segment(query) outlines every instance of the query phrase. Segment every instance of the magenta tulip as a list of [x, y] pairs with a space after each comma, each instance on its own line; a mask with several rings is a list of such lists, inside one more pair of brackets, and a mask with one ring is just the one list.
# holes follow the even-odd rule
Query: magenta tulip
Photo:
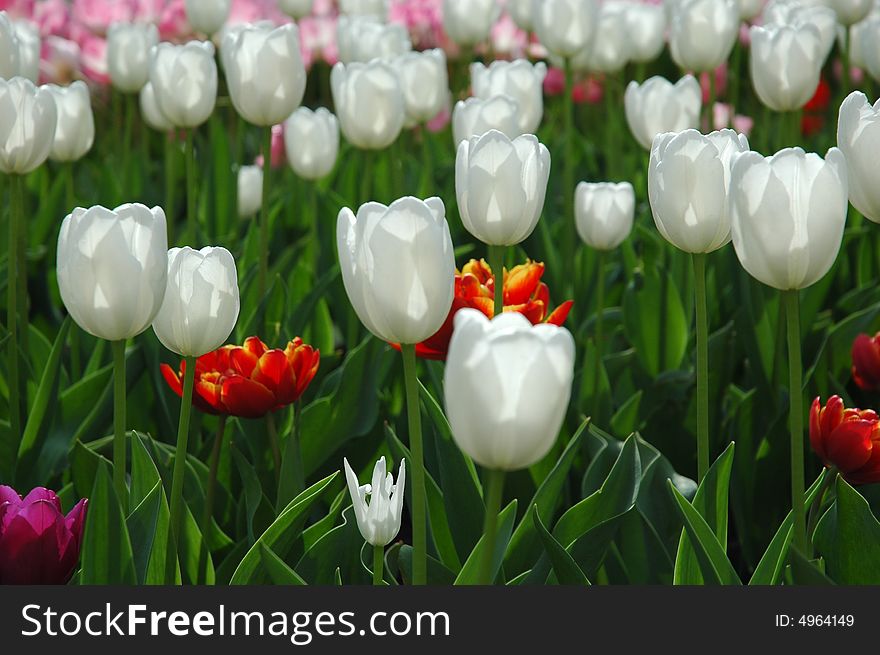
[[88, 500], [81, 499], [66, 517], [62, 512], [60, 500], [54, 492], [42, 487], [35, 488], [23, 499], [9, 486], [0, 485], [0, 584], [64, 584], [70, 579], [79, 559]]

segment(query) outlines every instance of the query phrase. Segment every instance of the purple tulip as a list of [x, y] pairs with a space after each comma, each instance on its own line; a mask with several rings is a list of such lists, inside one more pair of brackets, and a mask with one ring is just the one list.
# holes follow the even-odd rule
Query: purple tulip
[[62, 512], [60, 500], [54, 492], [42, 487], [35, 488], [23, 499], [9, 486], [0, 485], [0, 584], [64, 584], [69, 580], [78, 562], [86, 514], [87, 499], [81, 499], [66, 517]]

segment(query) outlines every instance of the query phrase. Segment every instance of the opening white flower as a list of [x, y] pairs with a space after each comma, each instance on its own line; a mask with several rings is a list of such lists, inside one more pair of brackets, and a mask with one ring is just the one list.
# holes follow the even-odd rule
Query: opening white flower
[[391, 473], [387, 472], [386, 461], [383, 455], [376, 463], [373, 472], [371, 484], [360, 485], [356, 475], [346, 459], [344, 459], [344, 470], [359, 530], [366, 541], [374, 546], [386, 546], [394, 539], [400, 529], [405, 483], [405, 460], [401, 460], [396, 484]]

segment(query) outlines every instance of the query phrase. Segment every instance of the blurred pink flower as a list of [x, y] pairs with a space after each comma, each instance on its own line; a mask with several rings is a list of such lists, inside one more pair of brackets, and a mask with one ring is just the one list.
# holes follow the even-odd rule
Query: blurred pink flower
[[232, 0], [232, 3], [228, 20], [228, 24], [248, 23], [267, 19], [277, 24], [289, 23], [291, 19], [280, 11], [275, 0]]
[[505, 13], [495, 24], [491, 31], [490, 37], [492, 45], [492, 49], [497, 53], [507, 56], [513, 59], [524, 57], [529, 43], [529, 35], [517, 26], [509, 15]]
[[338, 50], [336, 40], [336, 25], [337, 21], [335, 17], [314, 16], [303, 18], [299, 23], [301, 49], [303, 53], [304, 62], [308, 68], [315, 61], [322, 59], [332, 66], [338, 61]]
[[136, 0], [136, 6], [134, 16], [135, 21], [144, 22], [158, 23], [165, 7], [167, 3], [166, 0]]
[[35, 5], [34, 9], [33, 20], [39, 27], [41, 36], [45, 38], [50, 35], [56, 35], [65, 37], [69, 34], [70, 18], [69, 4], [64, 0], [43, 0]]
[[119, 21], [131, 21], [134, 17], [137, 8], [136, 0], [73, 0], [71, 10], [73, 20], [79, 22], [91, 31], [97, 34], [104, 34], [111, 23]]
[[399, 23], [407, 27], [415, 49], [425, 49], [437, 47], [444, 47], [449, 43], [442, 26], [442, 2], [438, 0], [392, 0], [389, 10], [389, 22]]
[[[727, 83], [727, 64], [723, 63], [714, 71], [715, 81], [715, 98], [717, 99], [725, 94]], [[702, 92], [702, 102], [705, 103], [709, 102], [710, 90], [710, 73], [705, 72], [700, 75], [700, 81]]]
[[430, 132], [435, 133], [442, 131], [448, 126], [451, 120], [451, 111], [448, 105], [444, 109], [433, 118], [426, 123], [426, 127]]
[[563, 70], [559, 68], [550, 66], [543, 82], [544, 93], [549, 96], [561, 95], [565, 90], [565, 75]]
[[335, 0], [314, 0], [313, 4], [312, 15], [315, 16], [337, 16], [337, 9]]
[[754, 119], [748, 116], [738, 114], [733, 117], [732, 124], [732, 128], [738, 132], [743, 134], [749, 136], [754, 124]]
[[748, 136], [754, 124], [753, 118], [743, 115], [735, 114], [734, 108], [729, 104], [717, 102], [713, 108], [713, 130], [719, 130], [727, 128], [733, 128], [734, 130]]
[[41, 46], [40, 77], [40, 83], [53, 83], [65, 85], [80, 77], [80, 59], [81, 53], [79, 45], [75, 42], [56, 35], [50, 35], [43, 39]]
[[107, 63], [107, 44], [106, 39], [100, 36], [90, 34], [79, 40], [79, 45], [81, 52], [81, 64], [83, 74], [91, 81], [101, 85], [106, 85], [110, 82]]
[[185, 0], [170, 0], [165, 6], [159, 18], [158, 26], [161, 40], [180, 41], [184, 40], [192, 34], [192, 29], [187, 20], [185, 5]]
[[0, 0], [0, 10], [5, 10], [11, 17], [18, 18], [31, 18], [34, 13], [34, 0]]

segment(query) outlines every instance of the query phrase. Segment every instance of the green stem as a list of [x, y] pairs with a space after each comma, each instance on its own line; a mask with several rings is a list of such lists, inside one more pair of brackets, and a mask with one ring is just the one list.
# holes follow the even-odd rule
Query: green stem
[[[220, 457], [227, 420], [227, 415], [219, 416], [219, 422], [212, 449], [209, 462], [209, 469], [204, 509], [201, 524], [201, 533], [206, 539], [210, 529], [216, 494], [216, 488]], [[198, 571], [198, 580], [202, 583], [206, 578], [208, 548], [205, 544], [200, 553]]]
[[305, 488], [305, 480], [300, 441], [300, 433], [301, 401], [297, 400], [293, 408], [293, 424], [292, 429], [285, 443], [285, 452], [282, 462], [276, 501], [276, 508], [279, 512], [283, 510], [291, 500]]
[[123, 506], [127, 506], [126, 467], [126, 445], [125, 436], [126, 414], [126, 384], [125, 339], [111, 342], [114, 371], [114, 408], [113, 475], [114, 487]]
[[[836, 466], [825, 470], [822, 484], [810, 507], [809, 514], [809, 519], [807, 525], [807, 539], [812, 547], [812, 536], [816, 528], [820, 515], [820, 511], [826, 494], [828, 490], [837, 479], [839, 472]], [[808, 554], [812, 557], [812, 552]]]
[[269, 413], [266, 417], [267, 432], [268, 432], [270, 447], [273, 463], [273, 468], [276, 484], [280, 481], [281, 471], [281, 455], [278, 435], [273, 414]]
[[269, 204], [268, 200], [271, 181], [271, 158], [272, 130], [271, 126], [264, 129], [263, 150], [263, 180], [259, 232], [260, 253], [258, 281], [258, 298], [262, 299], [265, 294], [267, 285], [269, 261]]
[[321, 242], [318, 202], [318, 189], [317, 184], [312, 183], [308, 183], [304, 185], [307, 189], [309, 208], [308, 216], [311, 244], [310, 244], [313, 281], [317, 282], [319, 275], [321, 254], [321, 250], [320, 246]]
[[716, 100], [716, 77], [715, 70], [711, 70], [708, 72], [709, 80], [709, 92], [708, 105], [706, 115], [706, 123], [707, 127], [706, 131], [710, 132], [714, 130], [714, 107]]
[[710, 465], [709, 424], [708, 354], [708, 323], [706, 281], [706, 255], [694, 253], [692, 257], [694, 273], [696, 326], [696, 382], [697, 404], [697, 446], [698, 482], [704, 479]]
[[[188, 442], [190, 417], [192, 408], [192, 400], [194, 384], [196, 357], [188, 356], [184, 359], [185, 371], [174, 463], [170, 503], [170, 525], [171, 533], [177, 546], [178, 557], [182, 557], [182, 535], [181, 531], [184, 506], [183, 489]], [[166, 582], [173, 582], [175, 562], [173, 557], [168, 557], [168, 565], [166, 571]]]
[[[605, 130], [606, 142], [605, 140], [607, 177], [612, 180], [616, 178], [617, 174], [617, 166], [616, 157], [617, 153], [616, 134], [614, 127], [615, 121], [620, 109], [615, 96], [612, 86], [612, 81], [610, 77], [606, 76], [605, 83], [603, 90], [603, 99], [605, 102]], [[570, 196], [575, 192], [572, 187]], [[566, 136], [567, 140], [571, 139], [571, 136]]]
[[373, 586], [383, 586], [384, 548], [385, 547], [376, 545], [377, 546], [373, 546]]
[[488, 249], [489, 265], [492, 271], [494, 278], [494, 311], [493, 316], [499, 316], [503, 311], [503, 291], [504, 269], [504, 258], [506, 247], [490, 245]]
[[842, 59], [843, 69], [842, 73], [843, 89], [842, 97], [845, 98], [849, 93], [851, 89], [851, 49], [850, 28], [846, 27], [842, 33]]
[[791, 480], [792, 510], [794, 519], [793, 543], [805, 554], [807, 543], [803, 499], [805, 487], [804, 476], [803, 394], [802, 389], [802, 375], [799, 298], [798, 290], [783, 291], [786, 310], [789, 362], [789, 377], [791, 456]]
[[574, 249], [576, 241], [574, 213], [575, 159], [574, 142], [575, 134], [573, 93], [574, 87], [574, 73], [570, 60], [566, 58], [564, 71], [565, 75], [565, 93], [563, 97], [564, 117], [564, 138], [565, 142], [563, 167], [562, 194], [564, 201], [564, 210], [563, 223], [564, 227], [563, 254], [564, 260], [563, 269], [571, 270], [574, 260]]
[[65, 189], [65, 195], [66, 207], [68, 214], [75, 208], [76, 201], [75, 196], [74, 173], [74, 162], [68, 162], [63, 165], [63, 170]]
[[175, 151], [176, 141], [172, 133], [165, 134], [164, 142], [165, 152], [165, 205], [168, 247], [174, 246], [174, 232], [176, 213], [175, 207], [176, 199], [176, 162]]
[[372, 198], [373, 186], [373, 166], [374, 152], [366, 149], [361, 151], [363, 154], [363, 166], [360, 190], [360, 205], [367, 203], [374, 199]]
[[[11, 203], [9, 218], [9, 236], [7, 266], [7, 328], [9, 335], [9, 341], [7, 345], [10, 418], [10, 429], [14, 439], [21, 439], [21, 413], [19, 358], [18, 320], [19, 301], [17, 280], [21, 264], [18, 257], [19, 229], [23, 209], [21, 198], [21, 179], [16, 175], [10, 175], [9, 180]], [[14, 456], [18, 449], [12, 451]]]
[[606, 251], [597, 251], [596, 302], [595, 332], [596, 366], [594, 370], [592, 420], [596, 421], [599, 417], [600, 407], [600, 399], [601, 369], [603, 360], [604, 344], [603, 336], [604, 322], [605, 271]]
[[497, 519], [501, 506], [505, 473], [498, 470], [486, 470], [484, 501], [485, 507], [484, 530], [479, 576], [478, 580], [480, 585], [491, 585], [494, 581], [492, 570], [497, 533]]
[[429, 196], [434, 185], [434, 180], [433, 159], [430, 146], [430, 133], [424, 126], [421, 132], [421, 143], [423, 172], [422, 179], [420, 197], [425, 198]]
[[403, 359], [411, 459], [412, 483], [413, 582], [416, 585], [425, 585], [427, 578], [427, 556], [425, 476], [418, 384], [415, 344], [401, 344]]
[[123, 141], [123, 158], [121, 176], [122, 174], [123, 188], [122, 190], [123, 196], [132, 193], [131, 170], [132, 172], [131, 160], [133, 133], [133, 128], [135, 116], [135, 104], [137, 101], [137, 96], [130, 94], [126, 94], [123, 98], [124, 107], [125, 111]]
[[185, 147], [186, 151], [187, 206], [187, 214], [188, 228], [190, 235], [189, 239], [197, 240], [198, 236], [197, 213], [197, 197], [196, 166], [194, 145], [195, 127], [187, 131]]

